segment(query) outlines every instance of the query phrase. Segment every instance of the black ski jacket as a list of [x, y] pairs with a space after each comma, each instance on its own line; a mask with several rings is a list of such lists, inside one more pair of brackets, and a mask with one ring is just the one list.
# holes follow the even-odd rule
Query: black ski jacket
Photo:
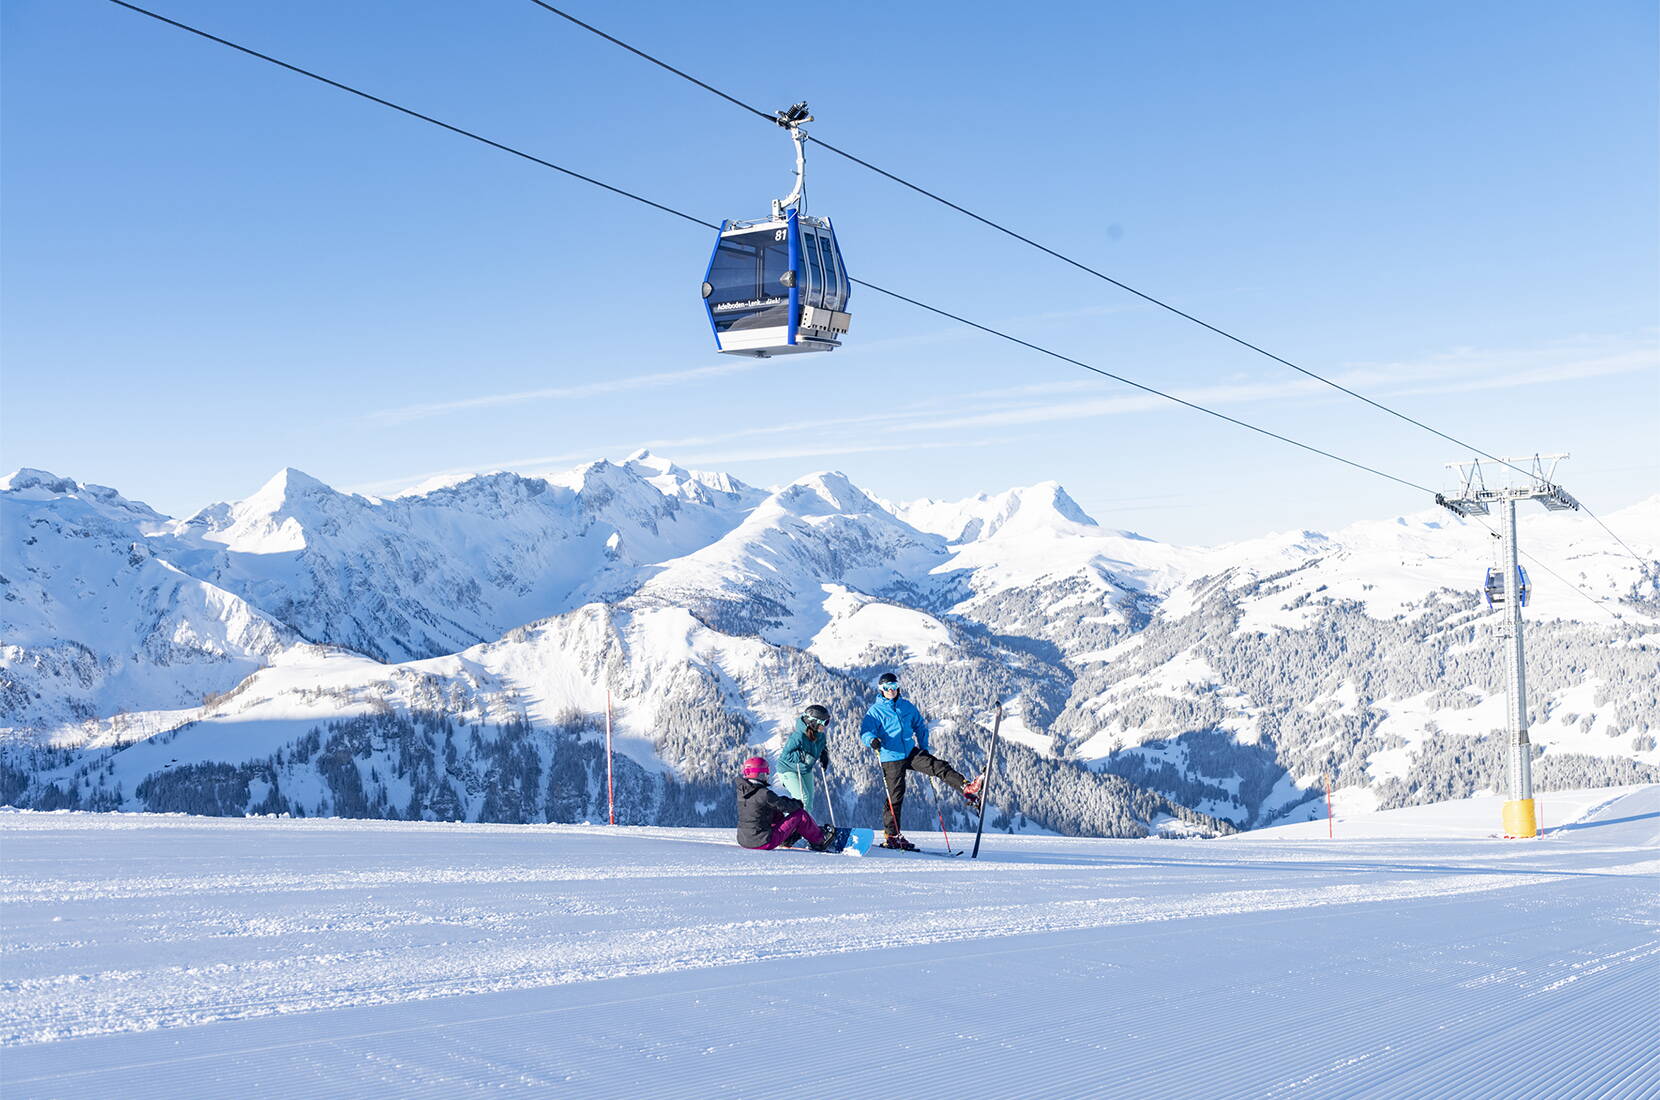
[[739, 777], [736, 782], [737, 796], [737, 842], [745, 848], [759, 848], [769, 841], [772, 828], [785, 817], [803, 808], [803, 802], [773, 792], [767, 784], [745, 777]]

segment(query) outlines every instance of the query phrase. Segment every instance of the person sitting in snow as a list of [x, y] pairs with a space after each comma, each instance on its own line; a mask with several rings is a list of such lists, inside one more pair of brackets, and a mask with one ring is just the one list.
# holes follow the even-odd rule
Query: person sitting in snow
[[841, 843], [845, 843], [845, 832], [831, 827], [821, 828], [806, 811], [800, 801], [774, 793], [769, 786], [769, 765], [763, 757], [751, 757], [744, 761], [741, 775], [737, 780], [737, 841], [743, 847], [756, 850], [768, 850], [792, 844], [798, 837], [805, 840], [813, 851], [838, 850]]
[[788, 795], [800, 801], [808, 812], [812, 813], [815, 807], [814, 768], [822, 766], [826, 772], [830, 769], [827, 728], [831, 718], [826, 707], [815, 704], [805, 707], [798, 717], [779, 754], [778, 780]]
[[866, 712], [859, 733], [860, 740], [878, 752], [887, 791], [888, 804], [884, 821], [884, 847], [914, 850], [915, 846], [902, 835], [900, 821], [906, 790], [906, 772], [915, 771], [941, 779], [964, 796], [970, 807], [977, 808], [982, 777], [967, 783], [958, 771], [928, 752], [928, 728], [917, 707], [901, 697], [897, 677], [892, 672], [881, 675], [876, 686], [880, 697]]

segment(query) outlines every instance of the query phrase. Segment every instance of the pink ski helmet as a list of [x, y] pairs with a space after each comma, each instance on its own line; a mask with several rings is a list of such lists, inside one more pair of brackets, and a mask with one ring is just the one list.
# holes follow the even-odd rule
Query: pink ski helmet
[[757, 779], [766, 777], [770, 771], [769, 763], [763, 758], [757, 756], [746, 759], [742, 766], [742, 775], [747, 778]]

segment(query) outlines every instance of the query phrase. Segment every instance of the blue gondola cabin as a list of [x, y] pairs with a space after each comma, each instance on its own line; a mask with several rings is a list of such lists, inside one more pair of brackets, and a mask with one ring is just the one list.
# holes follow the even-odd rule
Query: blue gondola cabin
[[723, 221], [701, 290], [717, 346], [720, 352], [760, 357], [836, 349], [849, 326], [848, 302], [850, 287], [830, 221], [789, 211], [784, 217], [752, 222]]

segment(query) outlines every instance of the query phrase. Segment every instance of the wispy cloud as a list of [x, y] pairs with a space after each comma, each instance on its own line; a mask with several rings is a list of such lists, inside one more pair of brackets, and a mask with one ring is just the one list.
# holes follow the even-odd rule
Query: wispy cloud
[[[1588, 338], [1529, 349], [1461, 349], [1416, 361], [1361, 366], [1325, 376], [1335, 382], [1381, 402], [1388, 398], [1542, 385], [1639, 372], [1660, 372], [1660, 346], [1653, 339], [1621, 340]], [[1107, 379], [1084, 378], [978, 391], [964, 398], [986, 402], [982, 410], [898, 425], [903, 431], [1078, 420], [1142, 412], [1167, 406], [1169, 401], [1151, 394], [1137, 393], [1099, 399], [1004, 405], [1013, 400], [1085, 394], [1118, 384]], [[1318, 380], [1286, 371], [1283, 381], [1244, 381], [1167, 391], [1174, 396], [1208, 407], [1324, 396], [1336, 392]]]
[[695, 369], [607, 379], [577, 385], [470, 397], [447, 401], [398, 407], [369, 413], [366, 418], [382, 424], [396, 424], [461, 411], [504, 406], [536, 401], [577, 398], [680, 385], [736, 374], [756, 369], [766, 361], [759, 359], [741, 359]]
[[1651, 369], [1660, 364], [1660, 335], [1652, 330], [1620, 336], [1583, 335], [1524, 348], [1489, 348], [1459, 347], [1417, 359], [1379, 363], [1352, 363], [1345, 366], [1344, 377], [1358, 382], [1451, 381], [1473, 377], [1514, 375], [1540, 381], [1572, 377], [1588, 368], [1601, 372]]
[[1368, 381], [1377, 381], [1390, 396], [1405, 396], [1530, 386], [1660, 370], [1660, 347], [1648, 346], [1599, 352], [1588, 349], [1551, 354], [1547, 352], [1471, 355], [1462, 355], [1392, 379], [1380, 378], [1376, 372], [1358, 372], [1351, 384], [1357, 387]]
[[[1172, 407], [1168, 398], [1141, 392], [1130, 392], [1120, 396], [1010, 406], [1007, 402], [982, 403], [975, 407], [966, 407], [954, 414], [932, 415], [894, 423], [893, 430], [907, 432], [1035, 424], [1093, 419], [1154, 411]], [[1196, 404], [1213, 407], [1288, 398], [1306, 395], [1319, 385], [1309, 380], [1272, 384], [1208, 386], [1169, 391], [1171, 395]], [[1115, 384], [1108, 381], [1094, 385], [1097, 390]]]
[[948, 449], [990, 446], [1005, 443], [1007, 439], [981, 437], [970, 440], [947, 440], [928, 442], [909, 440], [896, 441], [892, 439], [812, 446], [761, 448], [746, 451], [716, 452], [686, 456], [686, 461], [698, 465], [716, 465], [795, 458], [815, 458], [868, 453]]
[[[1108, 379], [1078, 378], [967, 392], [879, 408], [847, 416], [816, 418], [679, 437], [621, 440], [575, 452], [494, 462], [361, 486], [356, 491], [379, 492], [490, 469], [551, 470], [606, 454], [621, 455], [644, 447], [683, 462], [707, 465], [921, 449], [945, 449], [995, 443], [998, 439], [966, 436], [962, 429], [1009, 428], [1138, 414], [1169, 407], [1167, 399], [1126, 389]], [[1649, 333], [1623, 339], [1586, 337], [1530, 349], [1459, 349], [1420, 360], [1350, 366], [1328, 377], [1379, 401], [1409, 396], [1551, 384], [1660, 369], [1660, 347]], [[1337, 396], [1327, 386], [1286, 370], [1278, 379], [1268, 375], [1170, 391], [1174, 396], [1212, 408]], [[749, 369], [757, 364], [741, 362], [666, 375], [650, 375], [516, 396], [568, 396], [650, 386]], [[934, 441], [930, 433], [957, 432], [955, 438]]]

